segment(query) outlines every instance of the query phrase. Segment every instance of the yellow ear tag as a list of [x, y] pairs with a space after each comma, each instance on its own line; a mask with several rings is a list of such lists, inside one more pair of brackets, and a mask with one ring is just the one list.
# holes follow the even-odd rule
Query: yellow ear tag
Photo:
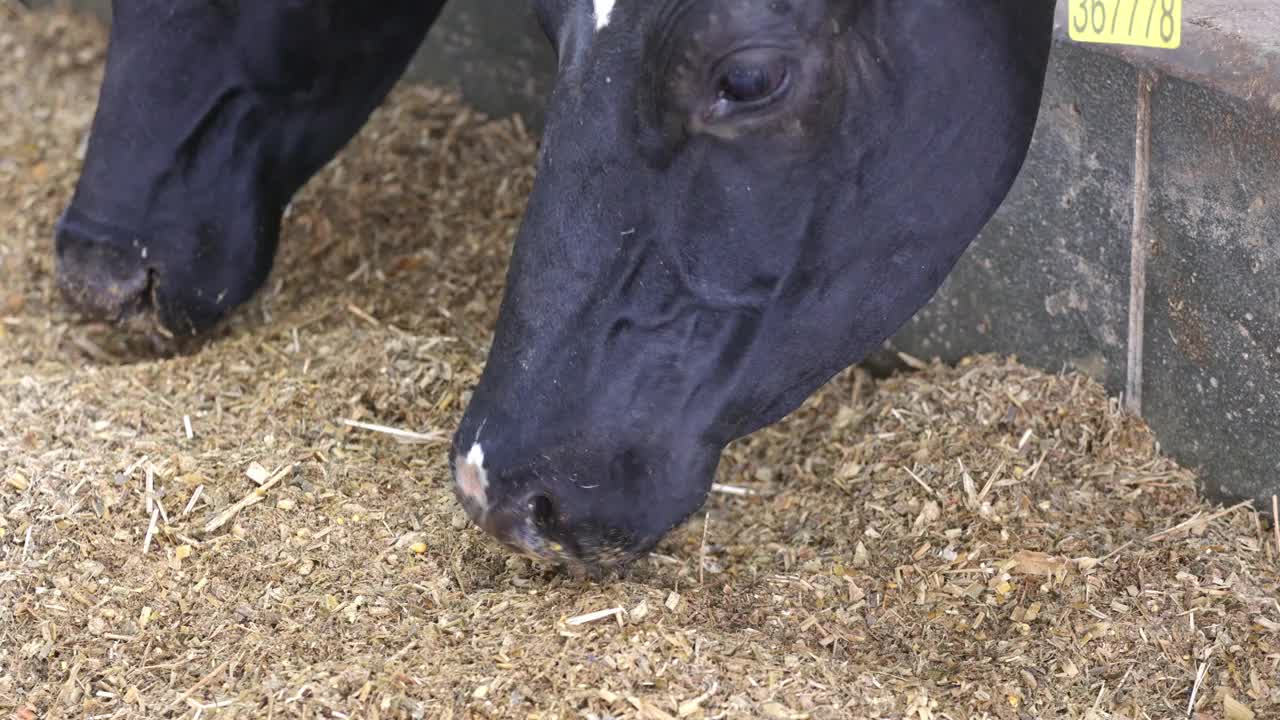
[[1182, 0], [1069, 0], [1069, 35], [1072, 40], [1083, 42], [1115, 44], [1172, 49], [1179, 47], [1181, 39], [1182, 13]]

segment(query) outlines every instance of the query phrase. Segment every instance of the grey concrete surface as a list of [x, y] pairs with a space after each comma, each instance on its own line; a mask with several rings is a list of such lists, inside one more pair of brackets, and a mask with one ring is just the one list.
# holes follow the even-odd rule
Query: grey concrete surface
[[431, 31], [423, 48], [406, 73], [406, 79], [459, 88], [473, 106], [498, 117], [518, 113], [535, 129], [542, 126], [543, 99], [550, 91], [554, 79], [555, 57], [550, 45], [542, 33], [527, 1], [499, 0], [452, 0]]
[[1218, 98], [1210, 87], [1168, 79], [1157, 86], [1152, 105], [1151, 208], [1147, 306], [1145, 415], [1173, 454], [1203, 468], [1208, 492], [1226, 497], [1264, 497], [1280, 490], [1280, 213], [1280, 122], [1275, 115], [1254, 112], [1243, 102]]
[[[1187, 5], [1182, 47], [1175, 51], [1077, 44], [1067, 39], [1065, 4], [1059, 6], [1059, 30], [1040, 121], [1028, 160], [1008, 199], [934, 300], [890, 344], [894, 349], [952, 360], [970, 352], [1011, 352], [1044, 369], [1074, 366], [1103, 381], [1111, 393], [1141, 397], [1141, 410], [1169, 455], [1200, 471], [1206, 494], [1224, 501], [1253, 498], [1264, 508], [1280, 489], [1280, 176], [1280, 4], [1270, 0], [1208, 0]], [[1139, 108], [1139, 82], [1149, 82], [1150, 151], [1139, 168], [1134, 136]], [[1134, 201], [1139, 175], [1145, 179], [1145, 226], [1134, 236]], [[1142, 260], [1137, 282], [1144, 296], [1130, 296], [1133, 244]], [[1135, 344], [1142, 352], [1136, 368], [1130, 368]], [[1131, 309], [1144, 321], [1139, 328], [1130, 324]]]
[[[1053, 371], [1069, 366], [1085, 371], [1141, 409], [1169, 454], [1201, 472], [1208, 495], [1226, 501], [1247, 497], [1265, 501], [1280, 491], [1280, 170], [1280, 3], [1276, 0], [1186, 0], [1181, 48], [1175, 51], [1073, 43], [1066, 36], [1067, 1], [1060, 0], [1055, 47], [1040, 121], [1025, 169], [1006, 202], [932, 302], [891, 341], [882, 358], [899, 351], [951, 360], [976, 352], [1014, 353], [1031, 364]], [[459, 86], [472, 104], [493, 115], [521, 113], [535, 130], [540, 125], [542, 100], [553, 81], [554, 60], [525, 3], [506, 0], [453, 0], [406, 77]], [[1141, 106], [1149, 115], [1148, 151], [1139, 152], [1137, 117]], [[106, 0], [74, 0], [104, 15]], [[1147, 210], [1135, 233], [1135, 193]]]
[[[1184, 0], [1184, 25], [1181, 47], [1172, 52], [1158, 49], [1116, 46], [1098, 47], [1099, 51], [1110, 53], [1136, 66], [1150, 69], [1162, 75], [1211, 87], [1218, 93], [1261, 104], [1280, 112], [1280, 0]], [[1059, 0], [1058, 16], [1065, 33], [1066, 1]]]

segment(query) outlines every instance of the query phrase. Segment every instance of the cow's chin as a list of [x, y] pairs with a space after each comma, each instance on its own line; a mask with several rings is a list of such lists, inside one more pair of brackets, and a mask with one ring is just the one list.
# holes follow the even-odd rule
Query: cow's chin
[[625, 548], [601, 546], [594, 548], [581, 548], [583, 556], [575, 555], [560, 544], [544, 542], [531, 547], [521, 544], [502, 543], [508, 548], [545, 567], [563, 569], [573, 576], [601, 580], [613, 574], [621, 574], [636, 561], [647, 554], [647, 550], [630, 550]]

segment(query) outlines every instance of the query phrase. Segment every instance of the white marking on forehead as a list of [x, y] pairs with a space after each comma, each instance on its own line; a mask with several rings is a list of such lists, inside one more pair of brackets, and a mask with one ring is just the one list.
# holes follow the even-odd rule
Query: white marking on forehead
[[616, 0], [593, 0], [594, 4], [595, 22], [597, 32], [607, 26], [610, 20], [610, 16]]

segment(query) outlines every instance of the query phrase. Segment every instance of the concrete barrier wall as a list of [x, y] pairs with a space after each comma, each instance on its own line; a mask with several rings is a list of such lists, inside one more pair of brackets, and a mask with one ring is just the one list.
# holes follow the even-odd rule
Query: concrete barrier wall
[[[1065, 2], [1060, 4], [1057, 35], [1040, 121], [1027, 164], [1007, 201], [931, 304], [890, 341], [890, 349], [951, 360], [976, 352], [1012, 353], [1044, 369], [1078, 368], [1098, 379], [1148, 419], [1169, 454], [1202, 472], [1206, 493], [1223, 500], [1268, 499], [1280, 489], [1280, 4], [1273, 0], [1189, 0], [1180, 50], [1166, 51], [1077, 44], [1066, 38]], [[408, 78], [458, 86], [479, 109], [497, 115], [521, 112], [532, 127], [540, 127], [542, 100], [553, 81], [554, 59], [526, 4], [505, 0], [453, 0], [412, 66]], [[105, 2], [86, 0], [80, 4], [106, 16]]]
[[892, 346], [920, 355], [953, 359], [972, 352], [1010, 352], [1045, 370], [1074, 366], [1097, 378], [1149, 421], [1166, 451], [1185, 465], [1200, 469], [1207, 494], [1223, 500], [1250, 498], [1266, 501], [1280, 490], [1280, 6], [1269, 0], [1208, 0], [1188, 4], [1182, 47], [1174, 52], [1076, 44], [1067, 39], [1063, 6], [1041, 117], [1028, 161], [1008, 199], [932, 303], [895, 337]]

